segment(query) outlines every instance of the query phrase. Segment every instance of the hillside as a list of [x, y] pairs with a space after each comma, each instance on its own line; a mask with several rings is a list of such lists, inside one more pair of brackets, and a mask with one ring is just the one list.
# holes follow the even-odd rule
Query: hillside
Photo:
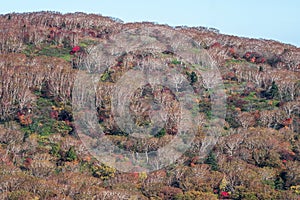
[[300, 48], [270, 40], [244, 38], [222, 34], [216, 29], [201, 27], [173, 27], [148, 22], [134, 23], [124, 23], [119, 19], [93, 14], [78, 13], [62, 14], [55, 12], [38, 12], [34, 13], [15, 13], [0, 15], [0, 199], [173, 199], [179, 200], [194, 199], [300, 199]]

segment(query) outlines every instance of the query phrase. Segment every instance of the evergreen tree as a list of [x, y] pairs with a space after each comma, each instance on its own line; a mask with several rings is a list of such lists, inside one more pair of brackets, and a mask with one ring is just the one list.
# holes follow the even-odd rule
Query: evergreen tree
[[70, 148], [66, 154], [66, 160], [69, 161], [73, 161], [77, 159], [77, 157], [74, 147], [70, 147]]
[[271, 87], [267, 90], [265, 94], [266, 98], [271, 99], [277, 98], [279, 96], [278, 87], [275, 82], [276, 81], [273, 81]]
[[191, 84], [193, 84], [197, 82], [198, 78], [196, 73], [194, 72], [193, 71], [190, 75]]
[[217, 171], [218, 169], [217, 159], [216, 158], [214, 153], [212, 152], [210, 152], [206, 159], [204, 163], [210, 165], [210, 166], [213, 171]]

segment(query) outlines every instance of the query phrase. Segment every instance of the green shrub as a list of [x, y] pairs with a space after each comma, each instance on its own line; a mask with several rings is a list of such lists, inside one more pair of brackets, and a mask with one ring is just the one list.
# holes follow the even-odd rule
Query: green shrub
[[77, 157], [74, 147], [69, 147], [71, 148], [67, 151], [66, 156], [66, 161], [73, 161], [77, 159]]
[[92, 167], [93, 175], [94, 176], [103, 180], [107, 180], [115, 176], [116, 170], [116, 169], [106, 165], [105, 164], [101, 164], [101, 165], [94, 166]]
[[198, 81], [198, 77], [196, 73], [194, 71], [190, 73], [188, 72], [186, 72], [187, 75], [191, 85], [192, 85]]
[[39, 48], [32, 44], [28, 44], [24, 50], [23, 51], [24, 54], [28, 56], [43, 56], [41, 55], [52, 57], [56, 57], [61, 58], [67, 61], [71, 61], [70, 48], [71, 47], [66, 46], [62, 48], [55, 45], [51, 45], [45, 44], [42, 45], [42, 48]]
[[153, 137], [160, 138], [166, 135], [166, 129], [164, 128], [162, 128], [158, 133], [154, 135], [155, 136]]
[[218, 170], [218, 165], [217, 160], [214, 153], [212, 152], [210, 152], [207, 157], [204, 163], [210, 165], [211, 169], [211, 170], [216, 171]]
[[92, 45], [96, 45], [98, 42], [94, 40], [86, 39], [84, 40], [83, 40], [79, 42], [79, 46], [85, 48]]
[[54, 123], [54, 127], [53, 127], [56, 132], [64, 134], [64, 135], [69, 133], [72, 129], [72, 128], [63, 121], [57, 121]]
[[49, 153], [53, 155], [54, 156], [58, 157], [59, 159], [61, 157], [60, 152], [61, 148], [60, 150], [60, 145], [58, 144], [51, 144], [51, 149]]
[[171, 61], [172, 64], [177, 65], [181, 64], [181, 61], [180, 61], [176, 59], [175, 59]]
[[105, 81], [109, 79], [110, 79], [110, 74], [107, 70], [103, 75], [102, 73], [101, 80], [101, 81]]
[[56, 46], [45, 46], [43, 49], [38, 52], [38, 55], [43, 55], [51, 57], [56, 57], [61, 58], [67, 61], [71, 61], [70, 49], [68, 48], [59, 48]]

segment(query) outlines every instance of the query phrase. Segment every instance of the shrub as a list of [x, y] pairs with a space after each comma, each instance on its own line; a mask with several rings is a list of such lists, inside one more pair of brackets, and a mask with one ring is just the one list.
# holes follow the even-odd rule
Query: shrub
[[180, 61], [176, 59], [175, 59], [171, 61], [172, 64], [177, 65], [181, 64], [181, 61]]
[[164, 128], [162, 128], [158, 133], [154, 135], [155, 136], [153, 137], [160, 138], [166, 135], [166, 129]]
[[266, 97], [267, 99], [271, 99], [278, 98], [279, 94], [279, 92], [278, 87], [274, 81], [273, 81], [271, 86], [267, 91], [263, 91], [262, 94], [262, 96]]
[[218, 165], [217, 160], [214, 153], [212, 152], [210, 152], [206, 159], [204, 163], [210, 165], [211, 169], [211, 170], [216, 171], [218, 170]]
[[60, 48], [56, 46], [45, 46], [43, 49], [38, 52], [38, 55], [43, 55], [51, 57], [56, 57], [61, 58], [67, 61], [71, 61], [71, 57], [69, 53], [69, 49], [67, 48]]
[[102, 81], [106, 81], [110, 79], [110, 72], [106, 71], [103, 75], [102, 73], [101, 80]]
[[190, 81], [191, 85], [192, 85], [198, 81], [198, 79], [197, 75], [194, 71], [190, 73], [188, 72], [187, 71], [188, 78]]
[[60, 149], [61, 151], [60, 146], [59, 144], [52, 144], [51, 147], [51, 149], [49, 153], [53, 155], [53, 156], [60, 157], [61, 156], [60, 153]]
[[69, 147], [71, 148], [67, 151], [66, 156], [66, 161], [73, 161], [77, 159], [77, 157], [74, 147]]
[[298, 195], [300, 195], [300, 185], [295, 185], [297, 186], [292, 186], [290, 187], [292, 191]]
[[116, 169], [111, 167], [104, 164], [99, 165], [95, 166], [92, 167], [93, 175], [94, 176], [103, 180], [107, 180], [114, 177], [116, 172]]

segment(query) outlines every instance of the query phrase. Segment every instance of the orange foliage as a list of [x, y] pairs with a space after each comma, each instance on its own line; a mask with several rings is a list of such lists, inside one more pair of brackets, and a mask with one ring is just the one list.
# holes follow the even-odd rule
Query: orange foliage
[[31, 115], [26, 115], [18, 113], [18, 118], [21, 124], [25, 126], [32, 124], [32, 122]]

